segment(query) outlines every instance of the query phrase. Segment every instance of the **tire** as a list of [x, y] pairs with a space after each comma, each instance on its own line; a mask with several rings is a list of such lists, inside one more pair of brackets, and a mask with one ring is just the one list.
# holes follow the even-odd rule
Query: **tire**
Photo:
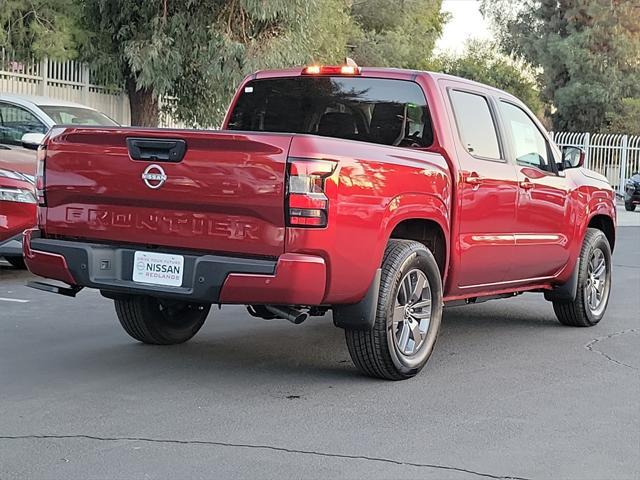
[[636, 205], [630, 202], [625, 202], [625, 210], [628, 211], [635, 211], [636, 207]]
[[[578, 327], [588, 327], [596, 325], [603, 317], [609, 301], [611, 288], [611, 251], [609, 243], [603, 232], [597, 229], [589, 228], [586, 233], [578, 262], [578, 282], [576, 298], [572, 301], [553, 301], [553, 308], [558, 319], [563, 325]], [[604, 271], [599, 274], [600, 265], [604, 266]]]
[[211, 305], [195, 304], [146, 296], [132, 296], [125, 299], [114, 299], [117, 316], [124, 330], [133, 338], [147, 344], [164, 345], [181, 344], [192, 338], [201, 328], [210, 310]]
[[[432, 253], [422, 244], [414, 241], [400, 240], [390, 240], [385, 251], [382, 264], [381, 279], [375, 321], [372, 329], [368, 330], [345, 329], [346, 341], [351, 358], [358, 369], [368, 376], [392, 380], [400, 380], [410, 378], [419, 373], [427, 362], [433, 350], [440, 326], [442, 314], [442, 283], [438, 266]], [[418, 280], [425, 282], [421, 293], [406, 305], [407, 296], [406, 292], [415, 293], [419, 291]], [[417, 335], [420, 341], [414, 341]]]
[[17, 269], [26, 269], [26, 265], [24, 261], [23, 257], [19, 257], [18, 256], [14, 257], [4, 257], [7, 262], [12, 266]]

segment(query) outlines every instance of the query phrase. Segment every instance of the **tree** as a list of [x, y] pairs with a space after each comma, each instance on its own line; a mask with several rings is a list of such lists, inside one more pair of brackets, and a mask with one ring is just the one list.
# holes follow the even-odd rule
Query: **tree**
[[[256, 69], [305, 64], [313, 59], [326, 60], [344, 56], [349, 21], [343, 0], [181, 0], [84, 0], [82, 4], [82, 25], [89, 35], [83, 46], [83, 56], [95, 66], [115, 71], [119, 74], [129, 96], [133, 125], [157, 126], [159, 110], [158, 97], [167, 96], [174, 100], [167, 105], [174, 116], [190, 125], [209, 126], [219, 123], [233, 90], [244, 75]], [[326, 22], [330, 20], [335, 24], [330, 29]]]
[[606, 117], [607, 131], [620, 134], [621, 133], [633, 135], [640, 135], [640, 98], [623, 98], [620, 103], [620, 108], [614, 111], [608, 111]]
[[401, 68], [424, 69], [428, 66], [431, 53], [448, 17], [441, 10], [442, 0], [400, 0], [393, 2], [386, 0], [354, 0], [351, 9], [351, 15], [356, 25], [350, 40], [352, 48], [351, 54], [358, 64], [369, 66], [388, 66]]
[[7, 27], [0, 40], [24, 57], [35, 53], [61, 58], [77, 56], [91, 65], [105, 83], [122, 85], [130, 98], [132, 125], [156, 126], [163, 110], [189, 126], [214, 127], [219, 124], [233, 92], [243, 76], [255, 70], [303, 65], [313, 62], [340, 63], [348, 53], [363, 65], [425, 68], [446, 16], [440, 12], [441, 0], [400, 0], [391, 4], [386, 0], [1, 0], [0, 19]]
[[46, 56], [62, 59], [72, 58], [76, 54], [74, 36], [78, 34], [75, 24], [73, 14], [76, 10], [76, 5], [73, 0], [58, 0], [54, 2], [47, 0], [0, 0], [0, 48], [4, 49], [19, 59], [27, 59], [32, 57], [40, 59]]
[[471, 41], [467, 44], [464, 52], [460, 55], [444, 54], [438, 56], [433, 60], [431, 69], [465, 78], [496, 87], [510, 93], [520, 99], [535, 113], [540, 117], [543, 117], [544, 110], [533, 69], [523, 61], [499, 53], [497, 46], [490, 42]]
[[[543, 97], [556, 111], [550, 111], [555, 129], [591, 131], [612, 129], [612, 118], [617, 117], [617, 125], [621, 125], [619, 113], [640, 97], [640, 24], [637, 20], [640, 15], [640, 1], [631, 0], [483, 0], [483, 11], [495, 23], [503, 51], [524, 56], [526, 60], [542, 69], [540, 79]], [[634, 107], [625, 110], [634, 113]]]

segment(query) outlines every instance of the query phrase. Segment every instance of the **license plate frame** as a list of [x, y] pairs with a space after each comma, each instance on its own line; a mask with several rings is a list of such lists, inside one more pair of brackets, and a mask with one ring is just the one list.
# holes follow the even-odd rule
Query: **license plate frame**
[[184, 274], [184, 256], [180, 255], [145, 251], [135, 251], [134, 256], [132, 277], [133, 282], [138, 283], [157, 286], [172, 287], [178, 287], [182, 286]]

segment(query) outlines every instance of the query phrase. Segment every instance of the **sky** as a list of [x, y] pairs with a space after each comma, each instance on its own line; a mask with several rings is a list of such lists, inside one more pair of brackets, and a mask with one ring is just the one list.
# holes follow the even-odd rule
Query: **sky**
[[479, 9], [479, 1], [475, 0], [443, 0], [442, 9], [450, 13], [452, 17], [446, 25], [442, 36], [437, 43], [436, 48], [439, 51], [451, 51], [459, 53], [464, 49], [465, 41], [471, 38], [486, 39], [491, 37], [488, 24], [481, 15]]

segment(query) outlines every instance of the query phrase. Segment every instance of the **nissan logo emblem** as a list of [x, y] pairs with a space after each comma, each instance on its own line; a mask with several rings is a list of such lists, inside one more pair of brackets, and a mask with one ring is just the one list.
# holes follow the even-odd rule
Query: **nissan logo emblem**
[[161, 187], [165, 182], [167, 180], [167, 176], [163, 168], [155, 164], [147, 166], [147, 167], [142, 174], [141, 177], [144, 182], [146, 186], [152, 189], [157, 189]]

